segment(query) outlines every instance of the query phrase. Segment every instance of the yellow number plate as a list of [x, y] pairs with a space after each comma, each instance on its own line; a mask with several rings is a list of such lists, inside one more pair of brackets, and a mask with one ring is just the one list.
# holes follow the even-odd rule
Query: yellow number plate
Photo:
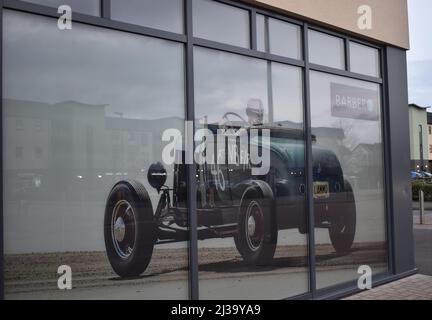
[[314, 182], [314, 198], [317, 199], [326, 199], [330, 197], [329, 184], [328, 182]]

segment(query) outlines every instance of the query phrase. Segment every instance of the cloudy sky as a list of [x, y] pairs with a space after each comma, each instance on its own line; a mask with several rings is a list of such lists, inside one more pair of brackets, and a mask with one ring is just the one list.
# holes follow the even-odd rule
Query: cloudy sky
[[409, 92], [410, 103], [415, 103], [424, 106], [432, 106], [432, 41], [431, 28], [432, 0], [408, 0], [410, 24], [411, 49], [408, 53]]

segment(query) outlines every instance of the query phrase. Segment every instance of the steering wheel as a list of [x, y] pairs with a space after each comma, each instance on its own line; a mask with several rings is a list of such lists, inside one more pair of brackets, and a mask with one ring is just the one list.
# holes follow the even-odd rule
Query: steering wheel
[[229, 116], [233, 116], [239, 119], [243, 122], [244, 125], [248, 125], [249, 123], [240, 115], [234, 112], [228, 112], [224, 114], [223, 119], [227, 121], [225, 122], [231, 126], [233, 125], [232, 121], [229, 118]]

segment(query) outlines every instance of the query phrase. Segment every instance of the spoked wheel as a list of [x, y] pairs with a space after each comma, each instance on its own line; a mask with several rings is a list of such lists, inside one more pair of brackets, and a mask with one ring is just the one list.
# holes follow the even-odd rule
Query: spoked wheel
[[153, 211], [150, 199], [144, 187], [139, 183], [135, 181], [124, 181], [115, 185], [108, 198], [105, 213], [104, 232], [105, 242], [108, 258], [113, 269], [120, 277], [130, 277], [137, 276], [144, 272], [150, 262], [156, 238], [156, 228], [153, 218]]
[[243, 258], [248, 263], [258, 265], [263, 265], [271, 261], [275, 252], [277, 241], [277, 232], [273, 222], [271, 200], [260, 197], [257, 192], [254, 196], [243, 199], [240, 209], [238, 227], [238, 231], [234, 239], [237, 249]]

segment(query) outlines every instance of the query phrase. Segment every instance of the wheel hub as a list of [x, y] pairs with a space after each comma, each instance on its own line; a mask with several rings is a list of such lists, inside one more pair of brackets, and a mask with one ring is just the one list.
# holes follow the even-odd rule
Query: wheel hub
[[256, 222], [254, 217], [252, 216], [251, 215], [248, 219], [248, 223], [247, 225], [248, 229], [248, 233], [250, 237], [254, 236], [255, 235], [256, 227]]
[[124, 240], [126, 232], [126, 226], [124, 221], [122, 217], [117, 217], [119, 218], [115, 221], [114, 228], [114, 234], [116, 241], [121, 242]]
[[250, 250], [255, 251], [259, 250], [263, 240], [262, 228], [263, 218], [263, 214], [259, 205], [256, 201], [251, 201], [247, 209], [245, 223], [246, 240]]
[[111, 234], [113, 243], [117, 254], [120, 258], [124, 260], [128, 259], [133, 252], [135, 244], [136, 225], [135, 214], [133, 208], [129, 202], [125, 200], [120, 200], [115, 204], [113, 211], [111, 225]]

